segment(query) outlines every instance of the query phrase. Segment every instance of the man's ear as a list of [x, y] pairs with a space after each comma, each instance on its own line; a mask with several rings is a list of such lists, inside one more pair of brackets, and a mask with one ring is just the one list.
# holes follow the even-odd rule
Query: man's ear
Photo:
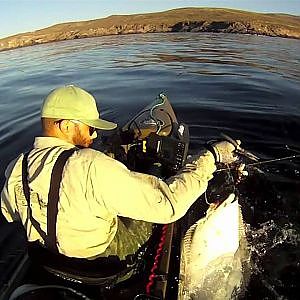
[[69, 120], [64, 120], [60, 122], [60, 129], [64, 134], [68, 135], [70, 131], [70, 127], [71, 125]]

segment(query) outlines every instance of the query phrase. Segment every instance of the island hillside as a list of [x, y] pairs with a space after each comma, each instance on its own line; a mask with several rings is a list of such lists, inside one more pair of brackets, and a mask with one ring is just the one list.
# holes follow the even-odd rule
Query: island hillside
[[215, 8], [182, 8], [163, 12], [142, 14], [126, 15], [113, 15], [106, 18], [86, 21], [64, 23], [31, 32], [23, 33], [0, 39], [0, 51], [27, 46], [58, 41], [110, 35], [145, 33], [180, 32], [215, 32], [230, 33], [253, 34], [300, 39], [300, 17], [286, 14], [260, 13], [249, 12], [238, 10]]

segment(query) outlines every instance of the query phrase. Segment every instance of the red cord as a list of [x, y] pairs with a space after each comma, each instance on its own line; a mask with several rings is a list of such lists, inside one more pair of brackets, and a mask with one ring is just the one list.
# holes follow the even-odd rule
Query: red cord
[[156, 253], [153, 266], [150, 272], [149, 281], [147, 285], [146, 286], [146, 292], [149, 296], [151, 288], [154, 283], [156, 276], [155, 272], [158, 267], [160, 257], [162, 253], [164, 244], [165, 244], [167, 229], [168, 231], [168, 226], [167, 224], [163, 226], [162, 231], [162, 232]]

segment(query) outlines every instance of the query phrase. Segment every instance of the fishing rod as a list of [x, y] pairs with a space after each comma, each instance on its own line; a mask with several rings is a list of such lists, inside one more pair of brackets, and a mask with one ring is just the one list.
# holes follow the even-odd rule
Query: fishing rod
[[[280, 158], [273, 159], [262, 161], [256, 161], [255, 159], [255, 162], [247, 164], [241, 164], [240, 167], [234, 166], [236, 167], [229, 167], [216, 170], [215, 173], [222, 172], [222, 171], [237, 170], [240, 174], [240, 176], [248, 176], [248, 172], [243, 170], [246, 167], [253, 167], [258, 165], [271, 163], [280, 161], [293, 159], [296, 158], [300, 158], [300, 154], [296, 154], [294, 155], [288, 156]], [[233, 177], [230, 172], [230, 178], [232, 182], [234, 187], [233, 192], [239, 194], [239, 193], [236, 187], [235, 181]], [[205, 202], [209, 205], [213, 203], [213, 200], [211, 203], [208, 199], [207, 193], [205, 190], [204, 196]], [[295, 152], [300, 153], [299, 151], [295, 151]], [[248, 158], [250, 157], [248, 156], [247, 156]], [[244, 173], [245, 171], [246, 173], [246, 174]]]
[[253, 166], [263, 164], [279, 161], [286, 160], [288, 160], [296, 158], [300, 158], [300, 154], [296, 154], [298, 155], [295, 155], [279, 158], [268, 160], [263, 161], [259, 162], [252, 163], [245, 165], [248, 166]]
[[[297, 155], [293, 155], [285, 157], [279, 158], [268, 160], [262, 161], [246, 164], [245, 167], [251, 167], [259, 165], [264, 164], [275, 162], [286, 160], [290, 160], [296, 158], [300, 158], [300, 154], [295, 154]], [[235, 169], [234, 167], [226, 167], [228, 168], [224, 168], [217, 170], [215, 171], [217, 172], [224, 171], [228, 170]]]
[[[237, 180], [233, 178], [233, 176], [230, 171], [229, 174], [230, 180], [233, 184], [233, 193], [239, 196], [239, 192], [236, 185], [240, 180], [244, 176], [248, 176], [248, 172], [243, 169], [246, 167], [253, 167], [261, 165], [280, 161], [289, 160], [297, 158], [300, 158], [300, 151], [290, 148], [287, 144], [286, 147], [287, 149], [295, 152], [296, 154], [284, 157], [260, 161], [260, 158], [252, 153], [244, 149], [240, 146], [241, 142], [239, 140], [235, 140], [223, 133], [220, 135], [226, 140], [235, 146], [235, 152], [241, 156], [246, 157], [252, 161], [252, 163], [246, 164], [242, 163], [234, 166], [220, 169], [216, 170], [215, 173], [224, 171], [235, 170], [238, 172], [238, 176]], [[215, 201], [210, 202], [207, 195], [207, 190], [204, 194], [204, 199], [207, 205], [211, 205]]]
[[[295, 152], [298, 153], [293, 155], [280, 158], [271, 159], [269, 160], [259, 161], [259, 157], [256, 156], [252, 153], [240, 147], [240, 142], [235, 140], [229, 136], [221, 132], [221, 136], [226, 140], [234, 145], [236, 149], [235, 151], [239, 154], [248, 158], [253, 161], [255, 161], [253, 163], [245, 164], [244, 167], [251, 167], [269, 163], [281, 161], [285, 160], [289, 160], [297, 158], [300, 158], [300, 151], [293, 149], [291, 149], [287, 144], [286, 147], [287, 149]], [[215, 172], [218, 172], [227, 170], [236, 169], [233, 167], [228, 167], [226, 168], [220, 169]]]

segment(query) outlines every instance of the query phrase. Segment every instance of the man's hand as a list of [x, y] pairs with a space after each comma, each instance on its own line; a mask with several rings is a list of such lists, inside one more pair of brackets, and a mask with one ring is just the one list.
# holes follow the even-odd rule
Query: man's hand
[[[220, 141], [222, 142], [218, 142], [211, 144], [212, 151], [214, 151], [214, 155], [217, 163], [218, 162], [228, 164], [229, 164], [237, 160], [237, 156], [234, 153], [235, 149], [236, 151], [236, 146], [231, 143], [227, 141]], [[237, 140], [237, 144], [240, 145], [241, 141]]]

